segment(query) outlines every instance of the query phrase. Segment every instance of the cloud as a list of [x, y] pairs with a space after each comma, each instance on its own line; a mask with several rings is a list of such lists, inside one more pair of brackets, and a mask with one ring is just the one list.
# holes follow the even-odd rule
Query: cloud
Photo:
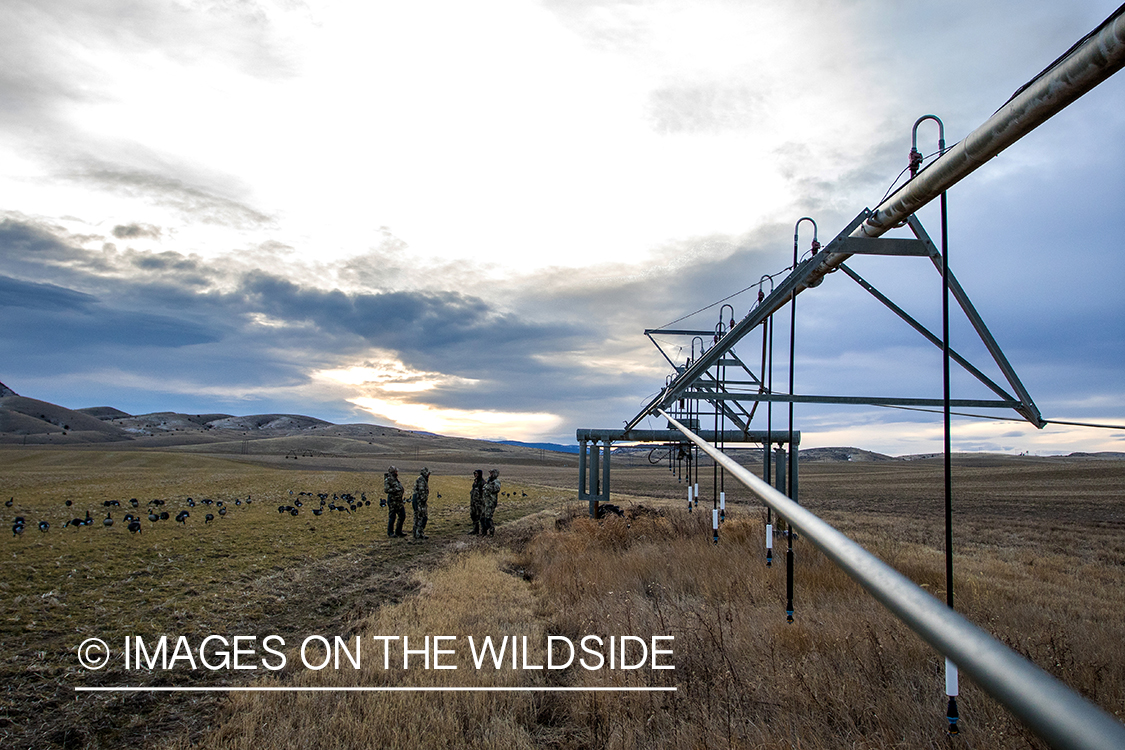
[[763, 96], [746, 84], [736, 85], [720, 83], [693, 83], [665, 86], [650, 92], [649, 108], [654, 130], [662, 134], [693, 133], [718, 133], [731, 130], [745, 130], [757, 125], [762, 117]]
[[[415, 10], [282, 7], [268, 2], [155, 4], [121, 0], [7, 5], [0, 19], [0, 142], [14, 167], [0, 182], [8, 212], [0, 226], [0, 274], [18, 330], [7, 332], [4, 368], [40, 397], [92, 394], [127, 409], [306, 411], [334, 420], [372, 417], [357, 404], [378, 405], [390, 419], [444, 418], [466, 430], [518, 431], [520, 414], [549, 438], [570, 440], [574, 427], [616, 425], [636, 412], [671, 369], [641, 332], [681, 318], [677, 326], [712, 331], [726, 296], [740, 319], [755, 301], [754, 282], [790, 264], [794, 220], [815, 217], [824, 243], [865, 205], [874, 206], [905, 162], [912, 122], [927, 111], [944, 117], [950, 142], [979, 124], [1014, 90], [1112, 10], [1110, 3], [946, 3], [940, 9], [880, 0], [836, 3], [562, 1], [519, 7], [513, 29], [495, 23], [501, 10], [451, 4], [442, 24]], [[1118, 75], [950, 192], [951, 252], [955, 271], [1046, 415], [1113, 416], [1121, 412], [1125, 255], [1113, 251], [1122, 233], [1125, 176], [1104, 166], [1125, 160], [1125, 118]], [[840, 273], [799, 300], [796, 383], [803, 392], [934, 395], [937, 352]], [[937, 275], [926, 260], [863, 258], [853, 267], [936, 331]], [[798, 419], [834, 439], [846, 433], [836, 414], [856, 419], [857, 438], [923, 445], [933, 416], [801, 406]], [[977, 361], [988, 355], [955, 317], [954, 346]], [[972, 443], [1006, 445], [1008, 426], [988, 423]], [[736, 349], [751, 367], [761, 360], [757, 331]], [[691, 340], [662, 337], [675, 360], [686, 358]], [[775, 366], [785, 367], [785, 320], [779, 315]], [[934, 236], [939, 223], [932, 206], [919, 214]], [[977, 386], [955, 379], [959, 396]]]
[[129, 239], [139, 237], [145, 237], [157, 239], [161, 237], [162, 231], [158, 226], [135, 224], [125, 225], [118, 225], [113, 228], [113, 235], [119, 239]]
[[[71, 179], [90, 184], [98, 188], [123, 195], [140, 199], [175, 210], [191, 221], [245, 228], [272, 223], [272, 217], [238, 201], [203, 187], [186, 183], [183, 179], [158, 172], [143, 170], [125, 170], [107, 167], [101, 167], [78, 172]], [[155, 235], [136, 232], [129, 237]]]

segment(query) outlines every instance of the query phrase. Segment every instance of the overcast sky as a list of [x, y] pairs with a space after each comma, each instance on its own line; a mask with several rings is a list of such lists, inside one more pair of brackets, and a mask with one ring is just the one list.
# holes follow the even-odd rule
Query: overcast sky
[[[619, 427], [663, 385], [670, 367], [642, 334], [741, 290], [791, 263], [794, 222], [810, 215], [825, 243], [865, 207], [875, 207], [907, 162], [911, 126], [923, 113], [941, 116], [951, 145], [982, 123], [1017, 89], [1116, 9], [1119, 0], [756, 2], [752, 0], [505, 0], [392, 3], [176, 0], [9, 0], [0, 9], [0, 381], [22, 394], [75, 408], [108, 404], [130, 412], [301, 413], [337, 422], [374, 422], [464, 436], [573, 442], [575, 427]], [[950, 263], [1046, 418], [1125, 424], [1125, 75], [1119, 73], [949, 191]], [[934, 349], [839, 273], [799, 301], [795, 390], [801, 394], [941, 396], [940, 358]], [[795, 420], [807, 446], [851, 445], [896, 454], [941, 450], [941, 416], [877, 408], [801, 406]], [[1045, 453], [1125, 449], [1125, 431], [957, 419], [954, 449]], [[936, 331], [941, 280], [927, 260], [856, 258], [849, 264]], [[955, 319], [952, 343], [995, 379], [1000, 377], [968, 327]], [[981, 386], [956, 375], [954, 398], [990, 397]], [[736, 351], [757, 365], [762, 341], [755, 332]], [[713, 329], [716, 306], [677, 325]], [[682, 361], [691, 342], [663, 337], [669, 356]], [[935, 240], [940, 236], [936, 206], [918, 214]], [[730, 300], [740, 319], [755, 300], [752, 290]], [[921, 150], [936, 151], [936, 127], [920, 128]], [[775, 385], [788, 376], [779, 342]]]

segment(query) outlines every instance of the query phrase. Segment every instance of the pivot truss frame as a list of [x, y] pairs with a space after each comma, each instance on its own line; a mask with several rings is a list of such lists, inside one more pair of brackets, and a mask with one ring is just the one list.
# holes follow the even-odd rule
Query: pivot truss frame
[[[826, 271], [826, 262], [835, 255], [860, 256], [867, 255], [928, 258], [941, 274], [941, 253], [914, 214], [905, 219], [915, 239], [850, 236], [875, 213], [865, 208], [820, 252], [797, 265], [779, 285], [711, 348], [685, 366], [677, 366], [653, 336], [713, 336], [713, 332], [667, 328], [645, 329], [645, 334], [677, 371], [677, 375], [625, 428], [633, 430], [644, 417], [669, 409], [680, 399], [708, 402], [741, 430], [747, 431], [759, 402], [780, 402], [941, 408], [944, 402], [941, 398], [785, 394], [769, 388], [734, 352], [734, 345], [760, 326], [804, 288], [819, 284], [824, 274], [840, 270], [940, 350], [943, 340], [842, 261]], [[998, 397], [994, 399], [956, 399], [949, 402], [952, 408], [1011, 409], [1039, 429], [1046, 424], [1032, 398], [960, 283], [949, 273], [949, 289], [1007, 383], [1008, 391], [956, 351], [950, 350], [950, 358]], [[734, 365], [740, 379], [726, 378], [725, 366]]]

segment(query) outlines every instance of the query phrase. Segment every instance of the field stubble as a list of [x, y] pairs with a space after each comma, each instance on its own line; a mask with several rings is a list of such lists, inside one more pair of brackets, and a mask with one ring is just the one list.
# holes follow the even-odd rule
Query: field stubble
[[[593, 523], [563, 489], [540, 501], [510, 506], [496, 548], [454, 542], [445, 547], [452, 555], [388, 557], [384, 546], [355, 548], [371, 538], [342, 538], [300, 563], [204, 583], [207, 595], [245, 600], [246, 614], [229, 622], [304, 624], [324, 633], [327, 621], [364, 638], [380, 634], [526, 635], [534, 645], [549, 635], [675, 635], [675, 671], [640, 670], [633, 672], [473, 670], [461, 658], [459, 671], [385, 671], [371, 661], [361, 670], [287, 670], [259, 684], [340, 685], [678, 686], [675, 693], [615, 694], [235, 694], [228, 700], [170, 702], [149, 696], [86, 703], [92, 717], [113, 706], [166, 725], [150, 739], [135, 727], [85, 736], [89, 746], [113, 746], [112, 737], [132, 737], [134, 745], [217, 748], [474, 747], [692, 747], [801, 748], [1040, 747], [1038, 740], [964, 677], [962, 683], [963, 734], [945, 737], [942, 662], [930, 649], [802, 540], [797, 540], [797, 622], [784, 623], [784, 566], [763, 567], [763, 511], [743, 490], [727, 485], [730, 515], [717, 546], [710, 543], [710, 513], [685, 513], [680, 485], [659, 469], [623, 466], [614, 470], [615, 498], [629, 516]], [[955, 482], [955, 586], [958, 610], [1118, 717], [1125, 716], [1125, 667], [1114, 651], [1125, 636], [1124, 462], [1007, 462], [969, 461], [958, 464]], [[944, 600], [940, 463], [802, 466], [802, 502]], [[336, 610], [309, 609], [302, 620], [295, 595], [269, 609], [259, 590], [306, 580], [298, 592], [316, 602], [336, 601]], [[222, 480], [263, 489], [273, 480], [280, 490], [306, 481], [241, 467]], [[54, 688], [55, 703], [76, 683], [73, 674], [43, 673], [37, 685]], [[4, 670], [28, 685], [26, 645]], [[8, 566], [2, 581], [14, 587], [23, 570]], [[117, 615], [142, 619], [126, 600]], [[15, 612], [30, 612], [29, 589]], [[56, 653], [58, 663], [73, 661], [70, 653]], [[709, 498], [709, 472], [704, 471], [704, 498]], [[323, 582], [340, 590], [316, 593]]]
[[[29, 522], [21, 535], [9, 535], [0, 550], [0, 642], [5, 647], [0, 663], [0, 747], [151, 747], [173, 735], [194, 736], [212, 725], [220, 700], [212, 696], [74, 695], [73, 687], [87, 685], [222, 685], [231, 682], [230, 671], [125, 672], [118, 658], [100, 672], [86, 672], [76, 662], [75, 649], [87, 637], [98, 637], [115, 647], [127, 635], [186, 635], [197, 641], [209, 634], [296, 637], [310, 634], [347, 635], [361, 618], [416, 589], [415, 570], [437, 564], [454, 538], [467, 529], [467, 477], [431, 476], [429, 541], [418, 544], [386, 537], [386, 510], [380, 507], [382, 472], [284, 471], [216, 458], [132, 451], [9, 450], [0, 452], [5, 495], [13, 498], [13, 506], [2, 508], [6, 531], [17, 515]], [[529, 497], [502, 501], [495, 517], [500, 524], [558, 500], [553, 492], [510, 481], [505, 488]], [[313, 516], [321, 492], [340, 505], [335, 495], [365, 493], [371, 505]], [[122, 517], [128, 512], [141, 517], [142, 531], [130, 534]], [[69, 519], [83, 518], [88, 509], [94, 522], [89, 527], [64, 526]], [[146, 517], [150, 510], [169, 512], [171, 518], [152, 523]], [[203, 498], [223, 502], [228, 514], [220, 517], [217, 504], [202, 505]], [[277, 509], [303, 501], [296, 517]], [[191, 514], [183, 526], [172, 520], [182, 508]], [[404, 468], [408, 493], [415, 477]], [[110, 528], [102, 524], [108, 512], [115, 521]], [[39, 521], [49, 522], [49, 532], [38, 531]], [[410, 509], [403, 529], [410, 531]]]

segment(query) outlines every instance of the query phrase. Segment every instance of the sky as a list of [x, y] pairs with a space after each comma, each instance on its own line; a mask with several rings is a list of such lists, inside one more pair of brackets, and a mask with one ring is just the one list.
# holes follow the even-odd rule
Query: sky
[[[0, 379], [19, 394], [75, 408], [108, 405], [130, 412], [300, 413], [336, 422], [372, 422], [459, 436], [573, 443], [576, 427], [620, 427], [663, 386], [671, 367], [643, 333], [703, 309], [676, 325], [713, 330], [725, 296], [741, 318], [754, 302], [753, 284], [791, 264], [793, 226], [807, 215], [825, 244], [865, 207], [875, 207], [907, 163], [912, 125], [924, 113], [941, 116], [950, 145], [983, 123], [1011, 94], [1117, 9], [1118, 0], [973, 2], [681, 0], [422, 0], [410, 3], [277, 0], [7, 0], [0, 12]], [[949, 190], [949, 262], [1046, 419], [1125, 425], [1125, 75], [1120, 72]], [[941, 397], [940, 353], [842, 275], [799, 297], [794, 390], [805, 394]], [[852, 446], [898, 455], [941, 450], [941, 415], [880, 408], [798, 405], [795, 420], [805, 447]], [[1011, 452], [1125, 451], [1125, 430], [955, 418], [953, 449]], [[856, 258], [848, 264], [934, 330], [940, 323], [940, 277], [926, 260]], [[1000, 377], [968, 325], [954, 318], [952, 344], [994, 379]], [[970, 377], [954, 374], [953, 398], [989, 397]], [[679, 362], [690, 354], [690, 340], [659, 337], [668, 355]], [[761, 335], [755, 332], [735, 352], [760, 366]], [[917, 214], [935, 241], [940, 237], [936, 205]], [[787, 379], [787, 352], [776, 344], [774, 383]], [[920, 150], [936, 152], [936, 127], [919, 128]]]

